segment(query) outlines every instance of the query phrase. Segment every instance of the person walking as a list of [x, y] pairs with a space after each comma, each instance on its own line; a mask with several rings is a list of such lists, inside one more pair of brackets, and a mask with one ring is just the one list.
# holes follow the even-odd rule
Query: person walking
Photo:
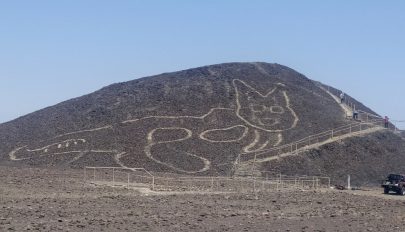
[[342, 91], [340, 94], [341, 105], [343, 103], [345, 96], [345, 95]]
[[353, 114], [353, 119], [356, 120], [358, 119], [358, 114], [360, 113], [356, 110], [358, 109], [354, 109]]
[[388, 116], [385, 116], [384, 119], [384, 127], [387, 128], [389, 127], [389, 120]]

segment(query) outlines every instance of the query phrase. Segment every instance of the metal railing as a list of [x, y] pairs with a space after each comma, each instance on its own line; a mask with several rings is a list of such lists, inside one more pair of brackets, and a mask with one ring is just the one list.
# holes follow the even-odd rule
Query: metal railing
[[340, 136], [348, 135], [357, 132], [359, 132], [380, 126], [381, 121], [371, 121], [364, 123], [353, 123], [336, 128], [330, 130], [306, 137], [295, 142], [273, 148], [260, 151], [261, 152], [240, 154], [237, 163], [251, 161], [255, 162], [260, 159], [264, 159], [269, 157], [278, 156], [287, 153], [293, 153], [301, 150], [304, 148], [308, 148], [312, 145], [322, 143]]

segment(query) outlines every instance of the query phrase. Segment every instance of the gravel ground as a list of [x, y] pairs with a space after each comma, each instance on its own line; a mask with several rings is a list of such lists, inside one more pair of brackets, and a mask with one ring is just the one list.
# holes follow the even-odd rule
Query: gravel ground
[[342, 191], [332, 190], [272, 192], [258, 195], [241, 193], [193, 194], [192, 193], [156, 194], [118, 188], [94, 186], [82, 182], [82, 170], [64, 170], [0, 167], [0, 231], [23, 231], [28, 230], [51, 231], [403, 231], [405, 224], [405, 196], [383, 195], [381, 189], [366, 191]]

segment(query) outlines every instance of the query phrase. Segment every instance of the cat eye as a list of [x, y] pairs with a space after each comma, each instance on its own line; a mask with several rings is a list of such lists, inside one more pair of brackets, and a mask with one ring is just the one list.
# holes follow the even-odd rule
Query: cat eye
[[257, 104], [251, 104], [250, 107], [252, 111], [257, 112], [261, 112], [266, 110], [266, 106]]
[[271, 106], [270, 109], [271, 113], [275, 113], [280, 114], [284, 113], [284, 108], [283, 108], [279, 106]]

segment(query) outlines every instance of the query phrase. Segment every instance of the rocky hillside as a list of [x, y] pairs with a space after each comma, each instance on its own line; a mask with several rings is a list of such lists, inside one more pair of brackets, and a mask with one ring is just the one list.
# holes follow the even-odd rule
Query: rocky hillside
[[[143, 167], [152, 171], [172, 172], [201, 175], [223, 175], [231, 173], [233, 164], [239, 155], [252, 153], [289, 143], [313, 134], [349, 123], [340, 105], [318, 83], [287, 67], [278, 64], [258, 63], [226, 63], [148, 77], [111, 85], [93, 93], [52, 106], [0, 125], [0, 162], [4, 165], [20, 165], [82, 167], [86, 165], [101, 166]], [[370, 109], [358, 103], [362, 110], [373, 113]]]

